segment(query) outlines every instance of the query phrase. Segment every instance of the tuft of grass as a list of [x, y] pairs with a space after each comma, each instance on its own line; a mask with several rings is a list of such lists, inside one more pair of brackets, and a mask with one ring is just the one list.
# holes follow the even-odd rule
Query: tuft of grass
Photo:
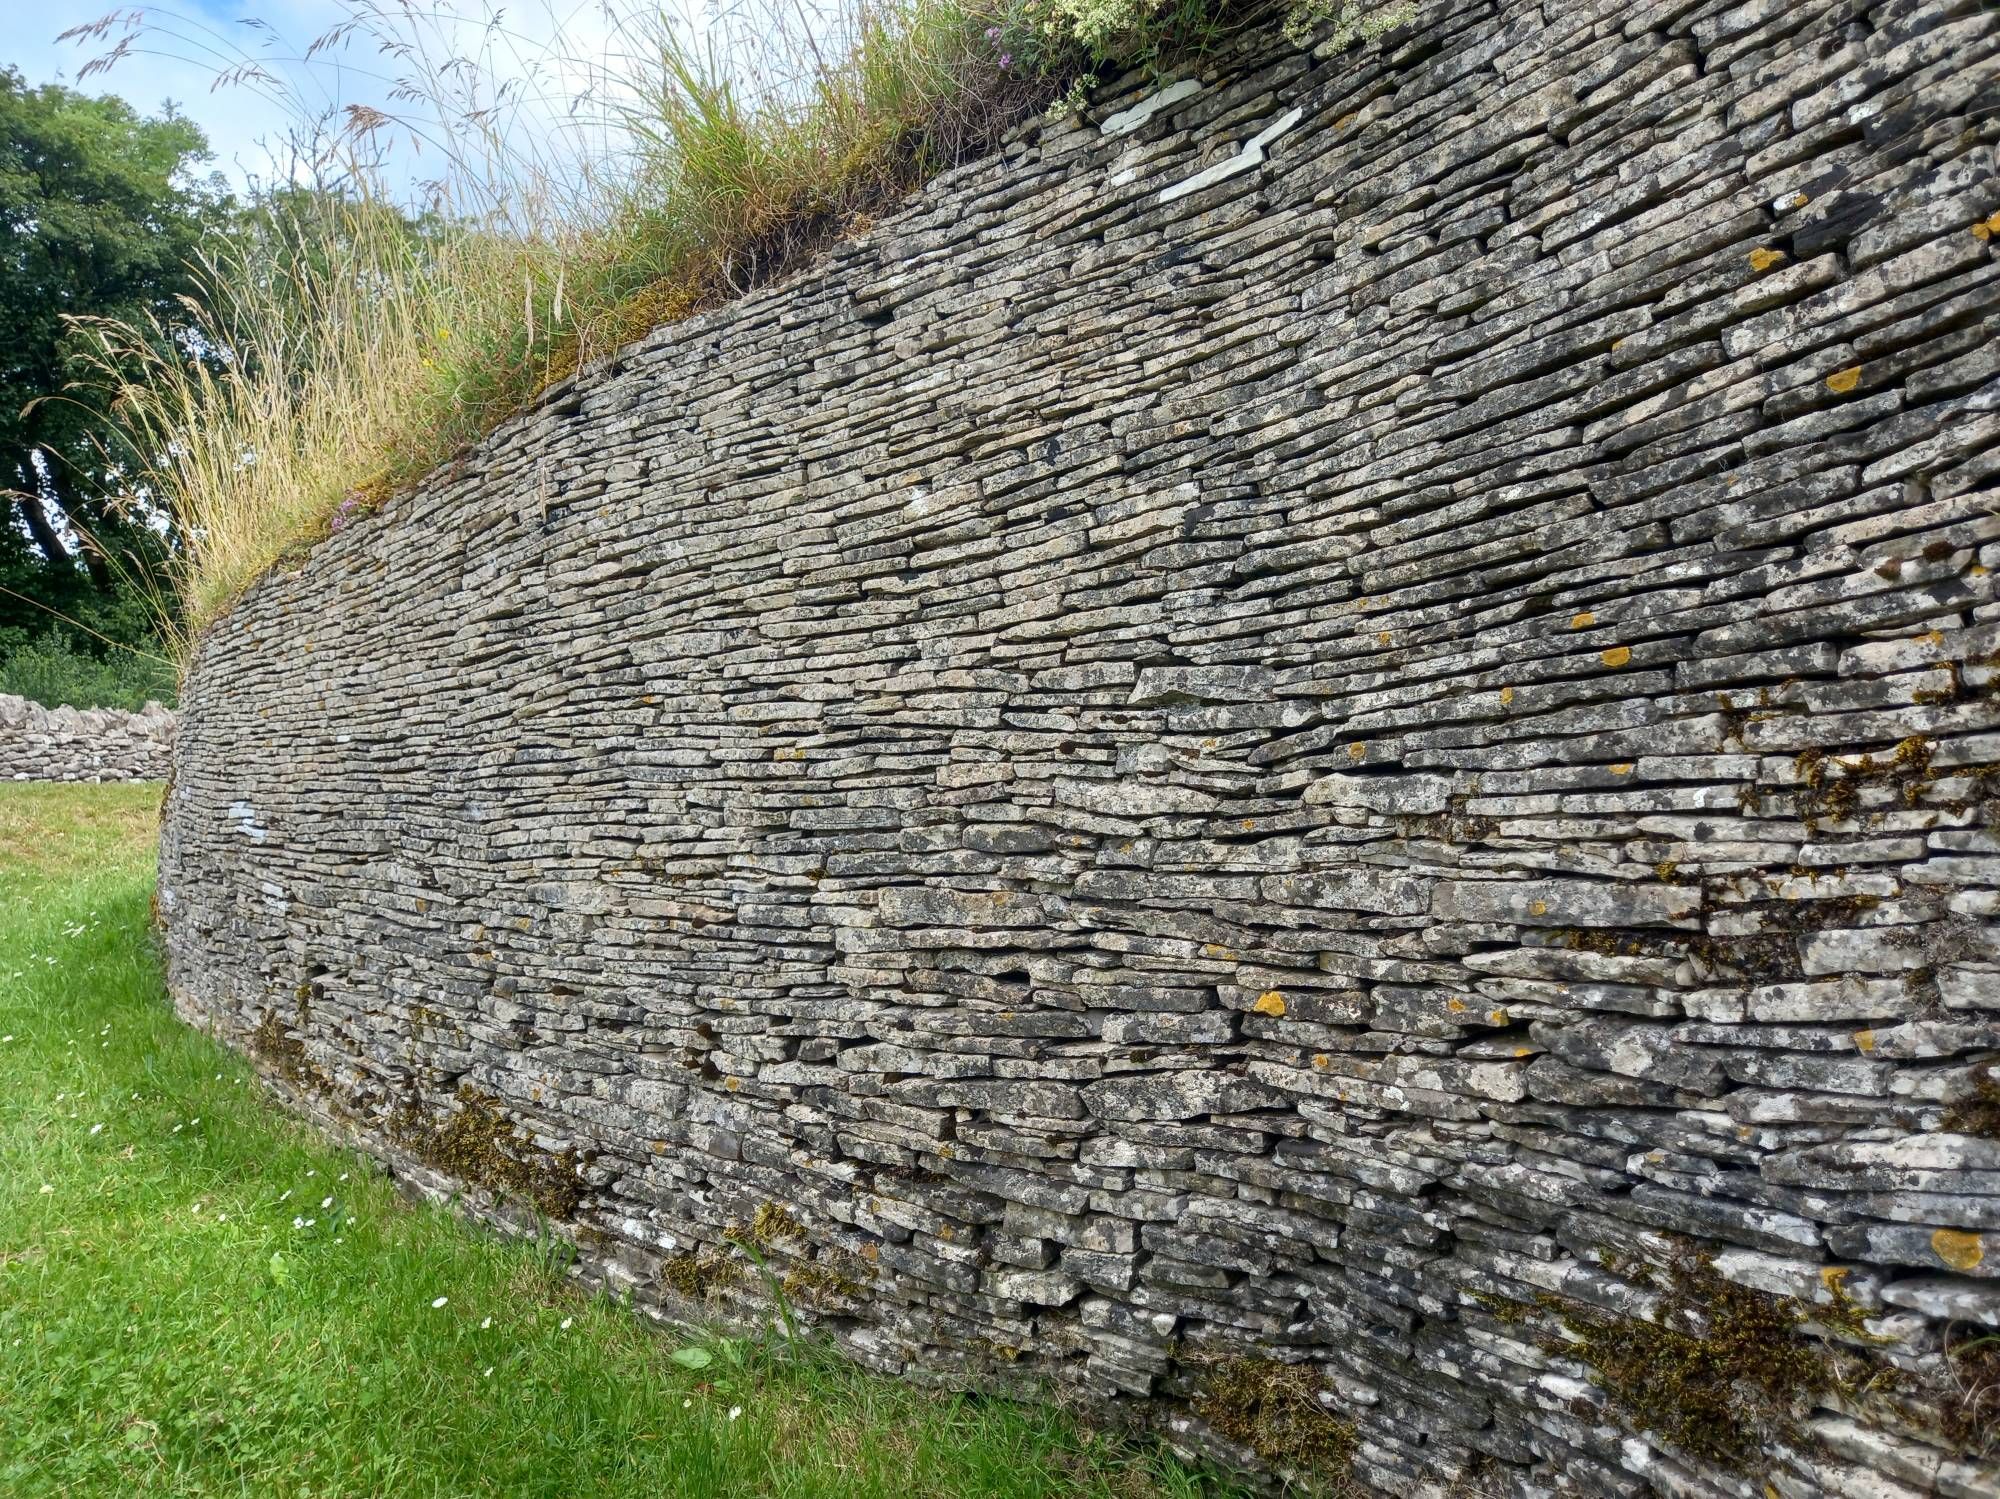
[[[391, 68], [404, 117], [356, 108], [329, 128], [300, 128], [287, 187], [265, 193], [245, 223], [206, 251], [182, 328], [89, 324], [82, 382], [108, 389], [119, 424], [119, 458], [133, 485], [165, 502], [179, 528], [176, 635], [183, 652], [250, 582], [444, 465], [549, 385], [652, 329], [772, 282], [863, 226], [939, 170], [992, 151], [1007, 131], [1045, 108], [1080, 108], [1095, 79], [1136, 66], [1163, 73], [1198, 56], [1239, 25], [1282, 14], [1241, 0], [846, 0], [834, 13], [733, 11], [722, 44], [699, 49], [653, 10], [630, 10], [594, 88], [578, 92], [560, 58], [539, 101], [554, 130], [510, 132], [524, 117], [521, 80], [495, 71], [505, 12], [371, 0], [343, 0], [347, 15], [305, 53], [372, 47]], [[1366, 0], [1292, 0], [1291, 33], [1345, 45], [1408, 19], [1409, 7]], [[386, 186], [384, 142], [407, 131], [442, 165], [413, 213]], [[278, 101], [300, 97], [248, 54], [221, 73]], [[170, 22], [136, 18], [109, 57], [177, 41]], [[455, 56], [453, 24], [485, 13], [484, 50]], [[102, 42], [118, 24], [116, 16], [72, 34]]]
[[12, 1496], [277, 1494], [786, 1496], [963, 1495], [1184, 1499], [1236, 1491], [1171, 1459], [1159, 1446], [1097, 1434], [1056, 1409], [937, 1394], [866, 1374], [817, 1345], [727, 1340], [727, 1357], [689, 1358], [624, 1305], [578, 1291], [552, 1226], [534, 1242], [504, 1243], [435, 1208], [411, 1206], [362, 1156], [333, 1148], [273, 1108], [243, 1060], [177, 1022], [167, 1006], [148, 924], [157, 786], [0, 787], [0, 1251], [0, 1491]]

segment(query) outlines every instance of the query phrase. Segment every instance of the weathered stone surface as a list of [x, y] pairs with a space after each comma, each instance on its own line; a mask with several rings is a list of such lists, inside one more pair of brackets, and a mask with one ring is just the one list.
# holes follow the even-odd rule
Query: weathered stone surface
[[1946, 1330], [2000, 1317], [2000, 1031], [2000, 697], [1997, 178], [2000, 15], [1967, 0], [1433, 0], [1384, 42], [1312, 58], [1251, 32], [1187, 90], [1113, 89], [1093, 122], [1034, 126], [802, 275], [641, 341], [252, 593], [205, 638], [189, 682], [163, 843], [161, 899], [176, 1002], [283, 1072], [291, 1035], [318, 1071], [282, 1086], [436, 1191], [402, 1124], [489, 1095], [552, 1160], [580, 1153], [586, 1268], [670, 1312], [758, 1313], [761, 1279], [726, 1274], [732, 1239], [754, 1232], [802, 1310], [874, 1366], [967, 1384], [1060, 1382], [1206, 1441], [1190, 1403], [1209, 1352], [1310, 1360], [1358, 1437], [1355, 1479], [1387, 1495], [2000, 1493], [1910, 1402], [1827, 1396], [1743, 1472], [1674, 1449], [1550, 1324], [1538, 1296], [1643, 1320], [1661, 1298], [1635, 1267], [1689, 1246], [1728, 1278], [1838, 1321], [1840, 1286], [1910, 1379], [1941, 1377]]
[[168, 773], [177, 715], [155, 702], [138, 713], [109, 709], [48, 708], [19, 696], [0, 694], [0, 781], [118, 782], [164, 779]]

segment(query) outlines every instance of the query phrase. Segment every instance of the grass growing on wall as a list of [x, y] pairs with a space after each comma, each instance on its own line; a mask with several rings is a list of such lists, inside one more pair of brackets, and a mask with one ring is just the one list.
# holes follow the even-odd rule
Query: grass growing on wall
[[750, 1347], [695, 1371], [673, 1361], [675, 1344], [619, 1305], [575, 1291], [553, 1258], [404, 1202], [359, 1156], [328, 1147], [267, 1103], [241, 1060], [171, 1017], [147, 927], [157, 786], [0, 787], [0, 1491], [10, 1496], [182, 1495], [615, 1496], [1055, 1496], [1112, 1499], [1233, 1493], [1161, 1451], [1095, 1434], [1054, 1410], [942, 1396], [870, 1376], [819, 1351], [785, 1357]]
[[[398, 68], [398, 92], [425, 119], [438, 172], [425, 213], [411, 216], [386, 189], [378, 143], [404, 123], [358, 109], [306, 157], [308, 186], [274, 193], [250, 226], [215, 243], [200, 273], [207, 292], [182, 345], [212, 356], [204, 363], [159, 358], [159, 330], [97, 325], [91, 379], [114, 389], [133, 480], [169, 502], [182, 534], [178, 625], [186, 643], [264, 571], [447, 461], [554, 380], [649, 330], [773, 279], [865, 223], [941, 168], [987, 153], [1010, 127], [1063, 100], [1080, 101], [1095, 77], [1138, 64], [1166, 70], [1250, 19], [1287, 14], [1231, 0], [851, 0], [835, 20], [775, 9], [737, 27], [726, 54], [702, 53], [657, 19], [631, 22], [589, 128], [523, 143], [505, 128], [514, 108], [503, 83], [482, 84], [482, 58], [446, 56], [422, 8], [387, 0], [350, 0], [339, 46], [371, 45]], [[1290, 29], [1346, 42], [1407, 19], [1408, 7], [1361, 0], [1295, 0]]]

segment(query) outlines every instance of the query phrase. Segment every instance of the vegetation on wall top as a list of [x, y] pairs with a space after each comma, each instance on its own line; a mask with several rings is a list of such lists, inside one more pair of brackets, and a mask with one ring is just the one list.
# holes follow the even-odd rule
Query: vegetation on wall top
[[[448, 55], [417, 12], [385, 0], [350, 0], [351, 19], [322, 45], [371, 45], [403, 67], [396, 95], [420, 105], [428, 141], [447, 166], [414, 212], [387, 189], [382, 142], [409, 122], [357, 107], [303, 155], [305, 185], [269, 199], [252, 229], [213, 240], [198, 257], [195, 329], [174, 339], [156, 316], [88, 321], [88, 379], [111, 391], [136, 486], [166, 499], [180, 527], [178, 626], [185, 644], [260, 574], [436, 468], [574, 369], [652, 329], [771, 281], [860, 227], [939, 170], [990, 151], [1007, 131], [1043, 109], [1079, 106], [1096, 77], [1137, 65], [1164, 71], [1269, 12], [1220, 0], [889, 0], [848, 10], [837, 32], [761, 18], [724, 51], [697, 52], [665, 24], [638, 20], [589, 127], [524, 142], [507, 133], [515, 102], [476, 58]], [[1299, 37], [1329, 25], [1337, 42], [1388, 29], [1408, 8], [1339, 0], [1299, 0], [1288, 26]], [[190, 341], [216, 358], [183, 358]]]

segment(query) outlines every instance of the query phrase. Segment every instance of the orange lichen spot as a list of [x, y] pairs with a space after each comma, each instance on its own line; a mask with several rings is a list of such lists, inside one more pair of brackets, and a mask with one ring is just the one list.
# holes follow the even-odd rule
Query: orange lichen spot
[[955, 1151], [952, 1145], [947, 1143], [939, 1145], [938, 1154], [941, 1158], [948, 1159], [955, 1159]]
[[1810, 201], [1809, 195], [1803, 191], [1798, 191], [1793, 195], [1792, 208], [1802, 208], [1808, 205]]
[[1537, 898], [1531, 901], [1529, 905], [1529, 911], [1532, 916], [1540, 917], [1547, 914], [1549, 907], [1545, 900]]
[[1622, 337], [1613, 340], [1609, 346], [1609, 351], [1614, 353], [1621, 349], [1626, 340]]
[[723, 1085], [725, 1090], [733, 1092], [739, 1090], [741, 1086], [741, 1080], [733, 1075], [725, 1077]]
[[1982, 1239], [1975, 1233], [1941, 1227], [1931, 1235], [1931, 1244], [1933, 1251], [1942, 1263], [1955, 1270], [1970, 1271], [1982, 1263], [1984, 1256]]
[[1508, 1012], [1503, 1008], [1495, 1008], [1488, 1013], [1488, 1021], [1495, 1025], [1506, 1025], [1509, 1021]]
[[1378, 632], [1378, 644], [1385, 648], [1391, 645], [1392, 641], [1392, 632], [1385, 630]]
[[1830, 390], [1837, 394], [1848, 394], [1858, 387], [1862, 373], [1862, 367], [1857, 365], [1835, 372], [1827, 377], [1825, 383]]
[[1575, 613], [1570, 622], [1570, 626], [1573, 630], [1586, 628], [1594, 624], [1596, 618], [1593, 611], [1586, 610]]
[[1875, 1047], [1875, 1037], [1873, 1029], [1863, 1029], [1854, 1033], [1853, 1038], [1858, 1049], [1863, 1053], [1871, 1053]]
[[1447, 999], [1447, 1009], [1453, 1013], [1464, 1013], [1468, 1007], [1463, 1000], [1455, 998]]
[[1754, 271], [1762, 274], [1788, 259], [1784, 251], [1768, 247], [1761, 247], [1749, 252], [1749, 261]]
[[955, 1240], [955, 1231], [949, 1222], [939, 1223], [938, 1232], [938, 1237], [947, 1241]]
[[1516, 690], [1510, 685], [1501, 687], [1498, 694], [1500, 703], [1504, 706], [1512, 704]]
[[1532, 1048], [1524, 1046], [1518, 1046], [1513, 1050], [1513, 1055], [1517, 1058], [1525, 1058], [1533, 1054]]
[[1919, 637], [1925, 644], [1935, 647], [1942, 646], [1945, 638], [1942, 631], [1934, 627]]
[[1330, 1066], [1330, 1057], [1326, 1054], [1315, 1054], [1312, 1059], [1312, 1064], [1314, 1068], [1322, 1070]]
[[871, 1262], [877, 1261], [879, 1257], [879, 1245], [871, 1241], [863, 1245], [860, 1251], [862, 1257]]
[[1257, 1013], [1276, 1018], [1282, 1018], [1287, 1013], [1287, 1005], [1284, 997], [1280, 991], [1274, 989], [1262, 993], [1251, 1007]]
[[1610, 773], [1621, 776], [1629, 775], [1634, 772], [1635, 762], [1616, 762], [1608, 766]]
[[2000, 210], [1992, 215], [1971, 225], [1971, 232], [1978, 240], [1985, 241], [2000, 235]]
[[1255, 819], [1246, 818], [1241, 821], [1241, 827], [1245, 830], [1253, 830], [1257, 825]]
[[1850, 1273], [1849, 1267], [1840, 1266], [1826, 1266], [1819, 1269], [1819, 1277], [1826, 1288], [1837, 1297], [1844, 1293], [1846, 1281]]
[[1622, 667], [1631, 661], [1632, 653], [1629, 647], [1618, 646], [1607, 649], [1601, 653], [1601, 658], [1606, 665], [1613, 668]]
[[1365, 758], [1367, 751], [1365, 743], [1356, 742], [1349, 745], [1348, 752], [1350, 760], [1358, 763]]

